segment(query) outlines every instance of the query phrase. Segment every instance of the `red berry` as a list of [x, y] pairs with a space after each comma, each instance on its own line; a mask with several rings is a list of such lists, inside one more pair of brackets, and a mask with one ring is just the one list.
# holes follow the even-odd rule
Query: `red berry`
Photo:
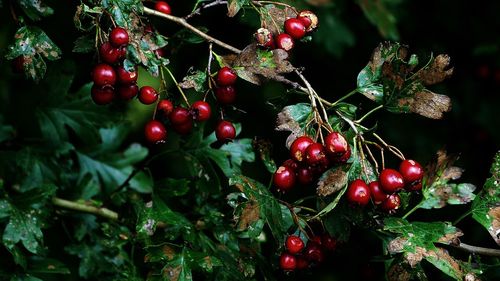
[[284, 166], [280, 166], [274, 174], [273, 178], [273, 182], [276, 187], [280, 190], [283, 191], [287, 191], [291, 189], [295, 184], [296, 178], [295, 173], [291, 168]]
[[211, 114], [211, 108], [209, 104], [207, 102], [203, 101], [197, 101], [192, 104], [191, 109], [191, 113], [193, 117], [194, 120], [199, 121], [201, 122], [206, 121], [210, 118]]
[[25, 61], [24, 56], [21, 55], [13, 59], [11, 63], [11, 66], [14, 73], [20, 74], [24, 73], [24, 65]]
[[281, 269], [287, 271], [291, 271], [295, 270], [297, 266], [297, 262], [296, 257], [288, 253], [282, 253], [280, 257], [280, 265]]
[[380, 185], [378, 181], [374, 181], [369, 184], [369, 185], [371, 197], [374, 203], [377, 204], [377, 205], [382, 203], [388, 196], [380, 187]]
[[381, 205], [382, 209], [391, 213], [395, 212], [400, 206], [401, 204], [401, 200], [399, 195], [397, 194], [391, 194], [383, 201]]
[[314, 236], [312, 236], [308, 242], [308, 246], [310, 244], [315, 244], [319, 246], [322, 244], [322, 238], [320, 236], [316, 235]]
[[333, 162], [340, 164], [343, 164], [347, 162], [351, 156], [351, 149], [349, 146], [348, 149], [343, 155], [339, 157], [335, 157], [333, 158]]
[[173, 130], [182, 135], [186, 135], [186, 134], [190, 133], [193, 127], [193, 120], [191, 119], [190, 118], [187, 122], [179, 124], [173, 124]]
[[155, 4], [155, 10], [160, 12], [163, 13], [167, 14], [171, 14], [171, 9], [168, 3], [163, 1], [157, 1]]
[[157, 106], [157, 109], [162, 112], [165, 116], [167, 116], [173, 111], [174, 107], [173, 108], [173, 103], [169, 100], [163, 99], [165, 100], [160, 100]]
[[161, 48], [159, 49], [158, 49], [154, 51], [155, 53], [158, 57], [165, 57], [167, 54], [167, 50], [165, 48]]
[[276, 47], [284, 50], [288, 52], [289, 51], [294, 48], [294, 43], [293, 38], [289, 35], [285, 33], [280, 33], [282, 34], [277, 35], [276, 40]]
[[113, 87], [109, 86], [99, 86], [94, 84], [91, 89], [91, 97], [94, 102], [95, 103], [99, 105], [103, 105], [111, 103], [114, 100], [115, 94]]
[[119, 68], [116, 68], [117, 77], [117, 81], [122, 84], [131, 84], [136, 83], [138, 77], [136, 71], [129, 72], [122, 67], [117, 67]]
[[112, 64], [118, 63], [121, 58], [121, 52], [119, 48], [116, 48], [112, 46], [109, 42], [105, 42], [105, 43], [101, 45], [99, 49], [99, 53], [101, 58], [105, 63]]
[[179, 125], [191, 122], [192, 118], [188, 109], [181, 107], [177, 107], [172, 110], [172, 111], [169, 116], [170, 122], [174, 125]]
[[166, 129], [162, 123], [156, 120], [150, 120], [145, 126], [145, 134], [146, 138], [149, 142], [154, 143], [163, 142], [165, 139], [167, 135], [167, 131]]
[[127, 50], [128, 49], [124, 46], [119, 48], [120, 56], [120, 60], [122, 60], [126, 58]]
[[297, 16], [297, 19], [301, 20], [306, 29], [307, 32], [310, 32], [316, 29], [319, 21], [317, 16], [312, 12], [308, 10], [303, 10], [305, 11], [301, 11]]
[[293, 235], [291, 235], [287, 237], [285, 244], [287, 249], [290, 254], [297, 254], [301, 252], [304, 249], [305, 245], [303, 241], [300, 237]]
[[223, 87], [220, 87], [216, 88], [215, 93], [218, 102], [225, 105], [234, 103], [234, 102], [236, 98], [236, 91], [234, 87], [235, 86], [227, 86]]
[[324, 259], [324, 254], [319, 244], [315, 243], [308, 243], [308, 244], [304, 252], [304, 254], [305, 258], [311, 262], [317, 263], [317, 264], [321, 263]]
[[362, 206], [364, 206], [368, 204], [370, 200], [370, 190], [368, 186], [364, 181], [360, 179], [355, 179], [357, 180], [352, 181], [349, 186], [347, 192], [347, 198], [350, 203], [355, 204]]
[[333, 156], [338, 157], [339, 157], [345, 154], [349, 149], [349, 145], [345, 138], [339, 133], [337, 132], [331, 132], [325, 137], [324, 141], [324, 145], [326, 149], [327, 152]]
[[217, 74], [217, 84], [220, 86], [227, 86], [235, 84], [236, 81], [238, 76], [237, 75], [235, 71], [229, 67], [225, 66], [220, 69]]
[[296, 268], [300, 270], [307, 269], [309, 266], [309, 262], [302, 256], [296, 256], [297, 264]]
[[275, 46], [272, 34], [268, 29], [264, 28], [259, 28], [255, 34], [254, 35], [258, 45], [262, 47], [267, 48], [274, 49]]
[[284, 22], [284, 26], [285, 32], [291, 36], [294, 39], [298, 40], [304, 37], [306, 32], [306, 29], [302, 21], [302, 20], [295, 18], [289, 18]]
[[305, 161], [306, 157], [305, 151], [310, 145], [314, 143], [314, 142], [310, 137], [306, 136], [301, 136], [294, 140], [290, 147], [290, 152], [291, 158], [299, 162]]
[[397, 171], [393, 169], [385, 169], [380, 173], [379, 180], [380, 186], [385, 193], [391, 194], [398, 191], [403, 188], [405, 184], [404, 181], [403, 176]]
[[109, 41], [114, 47], [118, 47], [129, 44], [129, 36], [126, 29], [119, 27], [114, 27], [110, 33], [109, 37]]
[[321, 240], [321, 246], [325, 249], [329, 251], [333, 251], [336, 249], [337, 245], [337, 241], [331, 236], [327, 233], [326, 233], [322, 235]]
[[412, 160], [407, 159], [402, 161], [399, 168], [399, 172], [400, 172], [405, 182], [410, 183], [412, 183], [416, 181], [421, 181], [424, 175], [424, 171], [421, 165], [417, 162], [413, 160]]
[[405, 189], [408, 191], [418, 191], [422, 189], [422, 182], [420, 181], [414, 181], [416, 182], [409, 183], [405, 185]]
[[114, 85], [116, 81], [116, 74], [114, 70], [110, 65], [106, 64], [99, 64], [94, 67], [92, 76], [94, 84], [98, 86], [110, 85]]
[[236, 136], [236, 130], [234, 126], [231, 122], [223, 120], [218, 123], [218, 124], [215, 130], [216, 138], [220, 141], [225, 142], [229, 140], [233, 140]]
[[291, 168], [294, 171], [298, 170], [298, 163], [292, 159], [289, 159], [285, 161], [283, 161], [285, 162], [281, 165], [284, 166]]
[[139, 97], [138, 97], [140, 102], [147, 105], [151, 104], [157, 101], [159, 95], [158, 94], [154, 88], [149, 86], [142, 86], [139, 93]]
[[306, 158], [306, 163], [311, 166], [324, 166], [322, 167], [328, 166], [328, 158], [327, 158], [325, 149], [323, 145], [319, 143], [314, 143], [310, 145], [309, 145], [305, 152]]
[[297, 178], [298, 182], [302, 185], [309, 185], [313, 183], [314, 181], [314, 172], [308, 167], [302, 167], [297, 170]]
[[139, 90], [138, 86], [135, 84], [130, 84], [126, 85], [121, 85], [119, 86], [117, 91], [120, 98], [124, 100], [129, 100], [133, 98], [138, 95]]

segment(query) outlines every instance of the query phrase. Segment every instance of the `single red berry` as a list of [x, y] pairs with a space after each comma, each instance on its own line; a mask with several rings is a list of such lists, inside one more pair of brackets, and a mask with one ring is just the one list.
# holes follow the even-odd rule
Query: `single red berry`
[[296, 180], [295, 172], [290, 168], [285, 166], [280, 166], [276, 171], [274, 174], [273, 178], [273, 182], [276, 187], [281, 191], [287, 191], [291, 189], [295, 184]]
[[149, 86], [144, 86], [142, 87], [141, 87], [139, 92], [139, 96], [138, 98], [141, 103], [148, 105], [153, 103], [157, 101], [159, 95], [158, 94], [154, 88]]
[[169, 116], [170, 122], [174, 125], [179, 125], [187, 123], [192, 121], [192, 118], [190, 113], [188, 109], [181, 107], [175, 107], [171, 112]]
[[264, 28], [259, 28], [255, 34], [254, 33], [255, 40], [256, 38], [257, 45], [261, 46], [261, 47], [273, 49], [275, 48], [274, 40], [272, 34], [268, 29]]
[[293, 38], [289, 35], [285, 33], [280, 33], [282, 34], [277, 35], [275, 42], [276, 43], [276, 47], [284, 50], [288, 52], [289, 51], [294, 48], [294, 42]]
[[318, 27], [318, 23], [319, 21], [317, 16], [312, 12], [308, 10], [303, 10], [305, 11], [301, 11], [297, 16], [297, 19], [301, 20], [306, 29], [307, 32], [310, 32], [314, 30]]
[[215, 93], [217, 100], [220, 104], [222, 104], [226, 105], [234, 103], [234, 102], [236, 98], [236, 91], [234, 87], [235, 86], [229, 86], [221, 87], [217, 87], [215, 91]]
[[290, 154], [292, 159], [299, 162], [305, 161], [306, 157], [305, 151], [310, 145], [314, 143], [314, 142], [310, 137], [306, 136], [302, 136], [300, 137], [299, 137], [293, 141], [290, 147]]
[[119, 48], [120, 56], [120, 60], [122, 60], [126, 58], [127, 50], [128, 49], [124, 46], [123, 46]]
[[321, 236], [317, 235], [315, 235], [309, 238], [311, 239], [308, 241], [308, 245], [311, 244], [315, 244], [319, 246], [323, 245], [322, 244], [322, 240]]
[[120, 85], [118, 88], [117, 92], [120, 98], [124, 100], [130, 100], [135, 97], [136, 97], [139, 91], [139, 89], [137, 85], [135, 84], [129, 84], [127, 85]]
[[308, 268], [309, 267], [309, 263], [304, 257], [300, 255], [301, 256], [296, 256], [297, 264], [296, 268], [300, 270], [303, 270]]
[[165, 100], [160, 100], [156, 108], [164, 114], [164, 116], [169, 116], [171, 112], [172, 112], [174, 108], [173, 104], [170, 100], [164, 99]]
[[405, 190], [412, 192], [413, 191], [420, 191], [422, 188], [422, 181], [415, 181], [410, 183], [409, 183], [405, 185]]
[[391, 194], [383, 201], [381, 205], [382, 209], [391, 213], [395, 212], [400, 206], [401, 204], [401, 200], [399, 195], [397, 194]]
[[285, 245], [287, 249], [290, 254], [297, 254], [301, 252], [304, 249], [305, 245], [303, 241], [300, 237], [293, 235], [289, 235], [286, 240]]
[[168, 3], [163, 1], [157, 1], [155, 4], [155, 10], [160, 12], [163, 13], [167, 14], [171, 14], [171, 9]]
[[114, 70], [110, 65], [106, 64], [99, 64], [94, 67], [92, 75], [94, 84], [98, 86], [110, 85], [114, 85], [116, 81], [116, 74]]
[[338, 157], [339, 157], [345, 154], [349, 149], [349, 145], [345, 138], [340, 133], [336, 132], [331, 132], [325, 137], [324, 141], [324, 145], [326, 149], [327, 152], [333, 156]]
[[238, 77], [236, 73], [232, 68], [225, 66], [220, 69], [217, 74], [217, 84], [220, 86], [227, 86], [235, 84], [237, 77]]
[[299, 167], [298, 168], [298, 163], [292, 159], [287, 159], [287, 160], [283, 162], [282, 166], [288, 167], [292, 169], [293, 171], [297, 171]]
[[109, 42], [105, 42], [100, 46], [99, 50], [99, 54], [102, 60], [106, 63], [111, 64], [115, 64], [119, 62], [121, 58], [121, 52], [119, 48], [116, 48], [112, 46]]
[[151, 33], [155, 30], [154, 29], [153, 25], [149, 24], [148, 24], [144, 26], [144, 33], [146, 34]]
[[309, 145], [305, 152], [306, 158], [306, 163], [311, 166], [322, 166], [327, 167], [328, 165], [328, 158], [327, 158], [325, 149], [323, 145], [319, 143], [314, 143], [310, 145]]
[[362, 206], [364, 206], [368, 204], [370, 200], [370, 190], [368, 186], [364, 181], [360, 179], [355, 179], [357, 180], [352, 181], [349, 186], [347, 192], [347, 198], [350, 203], [355, 204]]
[[94, 84], [91, 89], [91, 97], [94, 102], [95, 103], [99, 105], [103, 105], [111, 103], [114, 100], [115, 94], [113, 87], [109, 86], [99, 86]]
[[109, 41], [114, 47], [118, 47], [129, 44], [129, 36], [127, 30], [123, 28], [119, 27], [114, 27], [110, 33], [109, 37]]
[[[339, 164], [343, 164], [345, 163], [350, 159], [351, 155], [351, 149], [349, 146], [348, 149], [342, 156], [338, 157], [333, 157], [332, 161]], [[331, 156], [330, 158], [332, 158]]]
[[160, 57], [166, 57], [167, 53], [167, 52], [166, 48], [161, 48], [159, 49], [158, 49], [154, 51], [157, 56]]
[[167, 130], [166, 129], [162, 123], [156, 120], [150, 120], [145, 126], [145, 135], [147, 140], [152, 143], [164, 142], [166, 138], [167, 134]]
[[17, 57], [12, 60], [11, 65], [13, 72], [17, 74], [21, 74], [24, 73], [24, 66], [25, 60], [23, 55]]
[[211, 108], [209, 104], [207, 102], [203, 101], [195, 101], [191, 106], [191, 113], [193, 117], [194, 120], [199, 121], [201, 122], [206, 121], [210, 118], [211, 114]]
[[215, 130], [215, 132], [217, 140], [224, 142], [231, 140], [233, 140], [236, 136], [236, 130], [234, 126], [231, 122], [223, 120], [218, 123], [218, 124]]
[[173, 126], [172, 126], [175, 132], [182, 135], [186, 135], [191, 132], [191, 131], [193, 127], [193, 121], [192, 119], [188, 119], [190, 120], [184, 123], [177, 124], [173, 124]]
[[122, 67], [117, 67], [116, 69], [117, 77], [117, 81], [122, 84], [131, 84], [136, 83], [138, 76], [136, 71], [129, 72]]
[[297, 266], [297, 262], [296, 257], [288, 253], [282, 253], [280, 257], [280, 265], [281, 269], [287, 271], [291, 271], [295, 270]]
[[306, 29], [302, 21], [302, 20], [295, 18], [289, 18], [284, 22], [284, 26], [285, 32], [291, 36], [294, 39], [298, 40], [304, 37], [306, 32]]
[[380, 186], [385, 193], [391, 194], [400, 190], [404, 187], [405, 183], [402, 175], [397, 171], [393, 169], [383, 169], [379, 176], [379, 180]]
[[374, 181], [370, 183], [369, 186], [371, 197], [374, 203], [377, 204], [377, 205], [382, 203], [388, 196], [380, 187], [380, 185], [378, 181]]
[[321, 236], [321, 246], [328, 251], [333, 251], [336, 249], [337, 245], [337, 241], [331, 236], [327, 233], [326, 233]]
[[305, 250], [304, 249], [304, 254], [305, 258], [311, 262], [318, 264], [322, 262], [324, 259], [324, 254], [320, 246], [316, 243], [308, 243], [308, 244]]
[[413, 160], [407, 159], [402, 161], [399, 168], [399, 172], [400, 172], [405, 182], [410, 183], [412, 183], [416, 181], [421, 181], [424, 175], [424, 170], [420, 164]]
[[312, 170], [308, 167], [302, 167], [297, 169], [297, 179], [300, 184], [306, 186], [312, 184], [314, 181], [315, 176], [313, 170]]

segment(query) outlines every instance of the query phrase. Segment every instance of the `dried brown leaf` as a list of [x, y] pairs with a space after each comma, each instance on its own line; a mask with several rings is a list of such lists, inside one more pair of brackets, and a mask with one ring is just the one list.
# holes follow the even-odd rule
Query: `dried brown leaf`
[[435, 160], [428, 164], [425, 168], [426, 185], [429, 186], [438, 180], [444, 179], [446, 180], [451, 179], [455, 180], [460, 178], [462, 170], [461, 168], [455, 166], [451, 166], [458, 160], [458, 155], [448, 155], [445, 150], [439, 150], [436, 154]]
[[448, 68], [450, 63], [450, 57], [445, 54], [439, 54], [429, 66], [423, 69], [418, 72], [418, 76], [424, 85], [432, 85], [441, 82], [453, 74], [453, 68]]
[[459, 237], [463, 236], [463, 232], [457, 229], [457, 231], [452, 233], [447, 234], [440, 238], [439, 238], [438, 242], [443, 244], [454, 245], [458, 245], [460, 244]]
[[261, 9], [263, 15], [262, 20], [262, 27], [267, 28], [272, 34], [276, 35], [282, 32], [282, 28], [286, 19], [296, 17], [297, 13], [293, 10], [289, 8], [281, 8], [274, 5], [267, 5]]
[[421, 115], [428, 118], [435, 119], [442, 119], [445, 112], [449, 112], [451, 109], [451, 100], [448, 96], [444, 95], [437, 94], [430, 91], [422, 91], [416, 93], [413, 97], [403, 98], [398, 101], [400, 107], [408, 107], [411, 112]]
[[[300, 125], [293, 117], [290, 111], [289, 112], [289, 108], [285, 107], [277, 116], [276, 126], [275, 130], [280, 131], [288, 131], [293, 132], [291, 133], [295, 135], [295, 137], [290, 137], [289, 136], [290, 140], [287, 139], [287, 143], [292, 142], [298, 137], [301, 135], [301, 129]], [[288, 144], [287, 147], [289, 147]]]
[[387, 250], [392, 254], [399, 253], [403, 252], [404, 246], [408, 240], [407, 239], [402, 237], [398, 237], [390, 241], [387, 247]]
[[247, 229], [251, 224], [259, 220], [260, 213], [259, 208], [259, 206], [257, 202], [250, 202], [245, 205], [245, 206], [239, 218], [238, 225], [238, 230], [242, 231], [243, 230]]
[[317, 194], [324, 197], [334, 193], [338, 191], [344, 187], [347, 183], [348, 178], [347, 173], [340, 167], [332, 170], [327, 171], [321, 178], [318, 182], [317, 187]]
[[180, 275], [183, 269], [181, 265], [177, 266], [174, 266], [176, 267], [170, 266], [164, 267], [162, 272], [164, 277], [167, 279], [165, 280], [175, 281], [179, 281]]
[[411, 280], [411, 274], [407, 268], [402, 264], [394, 264], [394, 265], [390, 267], [387, 273], [387, 279], [390, 281], [407, 281]]
[[499, 246], [500, 244], [500, 206], [493, 208], [488, 212], [488, 214], [492, 219], [492, 221], [491, 225], [488, 229], [489, 232], [492, 237]]

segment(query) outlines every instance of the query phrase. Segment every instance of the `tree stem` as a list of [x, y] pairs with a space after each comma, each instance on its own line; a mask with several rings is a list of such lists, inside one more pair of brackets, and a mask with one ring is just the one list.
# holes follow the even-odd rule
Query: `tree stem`
[[500, 257], [500, 249], [494, 249], [470, 245], [463, 243], [458, 244], [460, 245], [455, 245], [451, 244], [452, 247], [456, 248], [469, 253], [482, 255]]
[[415, 211], [420, 208], [420, 207], [422, 203], [421, 201], [420, 203], [416, 205], [401, 218], [404, 219], [405, 219]]
[[100, 208], [80, 203], [59, 198], [55, 197], [52, 199], [52, 203], [57, 206], [77, 211], [89, 213], [104, 217], [113, 220], [117, 220], [118, 218], [118, 213], [115, 212], [106, 208]]

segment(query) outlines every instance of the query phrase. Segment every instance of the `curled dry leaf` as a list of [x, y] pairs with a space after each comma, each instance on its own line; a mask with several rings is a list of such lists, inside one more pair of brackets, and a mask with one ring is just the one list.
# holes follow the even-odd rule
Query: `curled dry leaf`
[[324, 197], [332, 194], [338, 191], [344, 187], [347, 183], [348, 179], [347, 172], [343, 171], [341, 167], [337, 167], [337, 168], [329, 170], [323, 174], [318, 182], [317, 187], [317, 194]]
[[423, 116], [428, 118], [435, 119], [443, 119], [443, 114], [451, 110], [451, 100], [448, 96], [434, 93], [427, 90], [416, 93], [413, 97], [403, 98], [398, 101], [398, 107], [408, 107], [409, 111]]
[[250, 225], [259, 220], [260, 213], [259, 208], [259, 206], [257, 202], [248, 202], [245, 206], [239, 218], [238, 223], [238, 230], [242, 231], [248, 228]]
[[262, 14], [262, 27], [266, 28], [271, 31], [272, 35], [276, 35], [282, 32], [282, 28], [284, 25], [285, 20], [289, 18], [293, 18], [297, 16], [297, 12], [292, 9], [286, 7], [282, 9], [274, 5], [266, 5], [261, 8]]
[[439, 150], [436, 154], [435, 160], [426, 166], [425, 171], [425, 177], [426, 185], [431, 185], [436, 181], [442, 179], [451, 179], [455, 180], [460, 178], [463, 171], [460, 167], [452, 166], [458, 159], [458, 155], [448, 155], [445, 150]]
[[412, 275], [411, 274], [407, 268], [402, 264], [393, 264], [389, 269], [387, 273], [387, 279], [390, 281], [407, 281], [411, 280]]
[[491, 219], [491, 225], [488, 229], [488, 231], [498, 245], [500, 245], [500, 206], [493, 208], [488, 212], [488, 214]]
[[424, 68], [418, 72], [418, 76], [424, 85], [431, 85], [442, 82], [444, 80], [449, 77], [453, 74], [453, 68], [449, 68], [450, 61], [450, 57], [445, 54], [439, 54], [429, 66]]

